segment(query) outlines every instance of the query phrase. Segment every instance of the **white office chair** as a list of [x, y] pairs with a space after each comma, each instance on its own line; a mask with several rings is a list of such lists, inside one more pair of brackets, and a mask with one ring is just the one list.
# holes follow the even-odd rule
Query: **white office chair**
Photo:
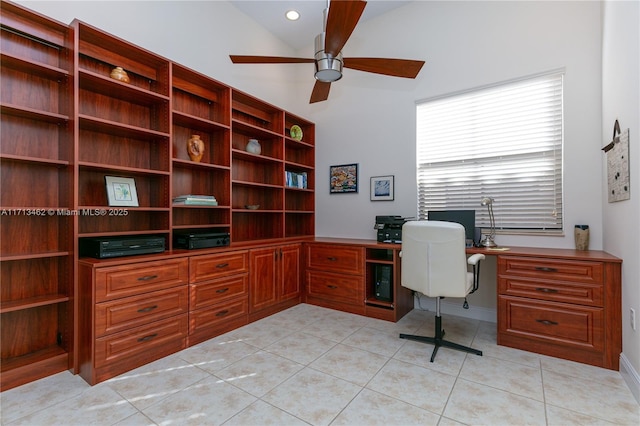
[[[480, 261], [486, 257], [482, 254], [474, 254], [467, 259], [465, 249], [465, 229], [461, 224], [441, 221], [409, 221], [404, 224], [402, 230], [401, 271], [401, 285], [414, 291], [436, 299], [435, 337], [400, 334], [400, 338], [429, 343], [435, 345], [431, 358], [432, 363], [440, 346], [447, 347], [483, 356], [481, 351], [444, 340], [440, 307], [441, 298], [448, 297], [465, 298], [465, 307], [467, 307], [466, 296], [478, 289]], [[468, 272], [467, 265], [473, 265], [473, 272]]]

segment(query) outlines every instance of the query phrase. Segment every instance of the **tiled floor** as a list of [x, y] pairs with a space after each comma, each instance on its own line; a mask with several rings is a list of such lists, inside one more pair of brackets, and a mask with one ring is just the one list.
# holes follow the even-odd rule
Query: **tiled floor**
[[637, 426], [640, 422], [640, 408], [619, 373], [495, 345], [495, 324], [449, 316], [442, 317], [448, 339], [484, 350], [484, 356], [470, 355], [444, 348], [439, 351], [434, 364], [429, 362], [432, 345], [398, 339], [398, 332], [433, 335], [433, 313], [415, 310], [396, 324], [302, 304], [92, 387], [67, 371], [0, 394], [2, 425], [183, 425], [308, 425], [531, 425], [612, 424]]

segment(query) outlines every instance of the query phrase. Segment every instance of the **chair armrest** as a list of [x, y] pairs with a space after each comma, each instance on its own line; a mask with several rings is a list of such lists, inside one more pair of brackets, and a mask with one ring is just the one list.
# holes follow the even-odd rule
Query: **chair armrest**
[[474, 265], [474, 266], [480, 262], [480, 261], [485, 259], [485, 255], [480, 253], [477, 253], [472, 255], [467, 259], [467, 263], [470, 265]]

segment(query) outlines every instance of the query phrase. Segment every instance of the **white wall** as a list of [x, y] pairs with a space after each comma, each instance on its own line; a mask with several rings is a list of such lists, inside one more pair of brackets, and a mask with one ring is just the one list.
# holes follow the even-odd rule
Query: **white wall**
[[[602, 116], [603, 126], [601, 138], [604, 144], [612, 139], [613, 131], [613, 123], [618, 119], [622, 129], [630, 129], [630, 183], [631, 195], [630, 200], [613, 203], [607, 203], [607, 195], [606, 156], [602, 155], [603, 170], [602, 181], [604, 224], [604, 250], [624, 259], [622, 266], [622, 309], [623, 353], [621, 369], [635, 396], [640, 401], [640, 313], [640, 120], [640, 3], [636, 1], [606, 1], [603, 7], [603, 112]], [[629, 308], [635, 309], [637, 317], [636, 330], [631, 329], [629, 318]]]
[[[329, 102], [311, 106], [308, 113], [317, 123], [317, 166], [316, 171], [317, 235], [372, 238], [375, 215], [384, 214], [416, 215], [415, 152], [415, 104], [418, 100], [560, 68], [565, 69], [565, 104], [564, 199], [565, 237], [530, 237], [497, 235], [498, 244], [574, 248], [573, 224], [588, 223], [591, 229], [591, 249], [602, 249], [601, 137], [601, 23], [600, 4], [596, 2], [426, 2], [417, 1], [359, 26], [343, 51], [345, 56], [385, 56], [424, 59], [426, 63], [416, 81], [380, 76], [347, 70], [342, 80], [333, 84]], [[331, 164], [352, 163], [360, 164], [360, 193], [328, 195], [328, 169]], [[369, 197], [369, 178], [376, 175], [395, 175], [396, 195], [394, 202], [370, 202]], [[496, 201], [496, 215], [499, 215], [499, 197]]]
[[298, 85], [298, 67], [279, 68], [267, 65], [234, 65], [229, 58], [229, 54], [259, 54], [264, 51], [274, 55], [290, 56], [294, 53], [292, 49], [229, 3], [224, 1], [41, 1], [20, 0], [15, 2], [66, 24], [77, 19], [183, 65], [207, 75], [223, 83], [262, 99], [281, 108], [295, 111], [295, 95]]

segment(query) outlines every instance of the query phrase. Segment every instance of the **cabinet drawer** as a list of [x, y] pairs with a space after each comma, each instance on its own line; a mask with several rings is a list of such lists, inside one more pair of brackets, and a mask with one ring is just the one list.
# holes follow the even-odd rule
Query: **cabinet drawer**
[[97, 302], [135, 295], [148, 292], [177, 286], [188, 283], [188, 259], [172, 259], [171, 260], [136, 263], [123, 266], [100, 268], [96, 270], [95, 297]]
[[597, 351], [602, 351], [604, 343], [603, 309], [572, 305], [560, 303], [539, 301], [500, 296], [498, 310], [501, 317], [498, 332], [531, 339], [544, 342]]
[[227, 323], [241, 319], [246, 323], [248, 319], [248, 302], [246, 297], [244, 297], [204, 309], [197, 310], [190, 313], [189, 328], [190, 334], [194, 334], [205, 329], [210, 332], [212, 337], [216, 335], [216, 330], [221, 330]]
[[201, 308], [219, 303], [225, 300], [247, 294], [248, 278], [248, 274], [241, 274], [210, 281], [204, 283], [190, 284], [190, 302], [191, 310], [196, 310]]
[[102, 336], [168, 317], [187, 313], [189, 304], [187, 285], [170, 289], [158, 291], [102, 303], [96, 304], [95, 309], [95, 328], [97, 336]]
[[364, 248], [334, 245], [311, 244], [307, 246], [307, 267], [312, 268], [320, 269], [331, 272], [341, 272], [359, 275], [363, 274], [364, 270]]
[[577, 283], [537, 279], [539, 280], [513, 278], [509, 277], [508, 278], [498, 277], [499, 294], [504, 295], [526, 297], [544, 300], [572, 303], [601, 307], [603, 306], [603, 301], [604, 285], [592, 285]]
[[154, 352], [172, 348], [177, 351], [185, 348], [188, 331], [188, 321], [187, 314], [173, 317], [104, 337], [96, 339], [95, 346], [95, 367], [99, 368], [110, 364], [127, 361], [132, 363], [132, 369], [158, 357]]
[[529, 257], [505, 256], [499, 256], [498, 267], [498, 276], [506, 275], [524, 277], [529, 277], [547, 280], [554, 280], [576, 282], [592, 284], [603, 284], [604, 272], [603, 264], [599, 262], [553, 259]]
[[237, 273], [244, 273], [248, 272], [248, 251], [233, 252], [210, 255], [192, 257], [190, 260], [190, 282], [192, 283]]
[[314, 297], [357, 304], [363, 303], [364, 299], [364, 278], [359, 276], [353, 276], [336, 274], [314, 271], [306, 271], [306, 279], [308, 295]]

